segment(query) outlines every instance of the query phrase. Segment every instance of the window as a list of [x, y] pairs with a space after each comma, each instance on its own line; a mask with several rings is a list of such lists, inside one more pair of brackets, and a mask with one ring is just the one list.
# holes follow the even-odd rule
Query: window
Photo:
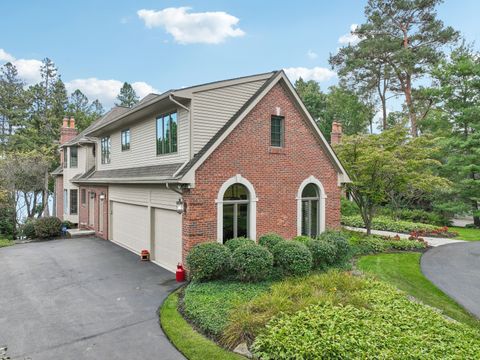
[[279, 116], [272, 116], [271, 119], [271, 146], [274, 147], [283, 147], [284, 145], [284, 118]]
[[223, 242], [236, 237], [248, 237], [249, 232], [248, 231], [249, 194], [247, 188], [243, 185], [238, 183], [230, 186], [226, 191], [223, 198]]
[[78, 190], [76, 189], [71, 189], [70, 192], [70, 214], [72, 215], [76, 215], [78, 212]]
[[86, 205], [86, 189], [81, 189], [81, 203], [82, 205]]
[[319, 233], [319, 208], [320, 198], [318, 188], [315, 184], [311, 183], [307, 184], [302, 192], [302, 210], [301, 214], [302, 218], [302, 227], [301, 234], [311, 237], [316, 237]]
[[77, 146], [73, 146], [71, 147], [70, 148], [70, 168], [77, 168], [78, 164], [78, 148]]
[[68, 159], [67, 155], [68, 149], [69, 148], [65, 147], [63, 149], [63, 167], [66, 168], [67, 168], [68, 164]]
[[157, 151], [157, 155], [164, 154], [173, 153], [177, 153], [177, 112], [171, 113], [159, 116], [156, 120]]
[[68, 214], [68, 190], [65, 189], [64, 192], [63, 200], [64, 210], [64, 214]]
[[110, 161], [111, 141], [109, 136], [101, 138], [101, 163], [104, 164], [108, 164], [111, 162]]
[[129, 150], [130, 148], [130, 129], [126, 129], [121, 132], [121, 149], [122, 151]]

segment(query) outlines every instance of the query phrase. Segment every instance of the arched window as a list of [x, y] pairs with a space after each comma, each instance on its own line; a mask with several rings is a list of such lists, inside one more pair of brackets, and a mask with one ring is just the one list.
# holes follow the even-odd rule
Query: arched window
[[322, 185], [320, 181], [311, 175], [309, 178], [304, 181], [299, 188], [297, 195], [297, 234], [311, 237], [315, 237], [325, 230], [325, 202], [326, 196]]
[[251, 183], [240, 175], [236, 176], [226, 181], [222, 186], [218, 194], [217, 201], [217, 238], [218, 242], [223, 243], [230, 239], [245, 236], [256, 240], [256, 202], [257, 200], [254, 189]]
[[238, 237], [248, 237], [248, 228], [249, 196], [247, 188], [241, 184], [237, 183], [230, 186], [226, 191], [223, 198], [223, 242], [230, 239]]
[[310, 183], [303, 189], [302, 194], [302, 234], [311, 237], [316, 237], [319, 233], [319, 204], [320, 198], [318, 189], [316, 185], [312, 183]]

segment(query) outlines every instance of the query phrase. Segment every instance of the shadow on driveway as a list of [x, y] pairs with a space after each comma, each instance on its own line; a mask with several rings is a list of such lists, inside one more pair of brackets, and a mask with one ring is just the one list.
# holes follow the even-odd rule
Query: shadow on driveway
[[13, 359], [29, 357], [33, 360], [49, 359], [183, 359], [164, 335], [158, 323], [157, 310], [166, 296], [177, 287], [173, 274], [149, 262], [141, 262], [138, 256], [110, 242], [93, 238], [82, 238], [23, 244], [0, 249], [0, 346], [7, 345], [9, 356]]

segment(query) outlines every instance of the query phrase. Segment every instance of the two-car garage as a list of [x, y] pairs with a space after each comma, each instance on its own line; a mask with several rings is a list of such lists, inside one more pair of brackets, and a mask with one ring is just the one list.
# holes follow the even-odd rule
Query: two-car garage
[[178, 194], [162, 186], [154, 186], [148, 187], [140, 186], [114, 185], [109, 187], [110, 205], [110, 211], [109, 222], [110, 226], [109, 239], [114, 242], [138, 254], [143, 250], [148, 250], [151, 255], [151, 260], [161, 266], [171, 271], [175, 271], [177, 263], [182, 261], [182, 222], [181, 215], [175, 211]]

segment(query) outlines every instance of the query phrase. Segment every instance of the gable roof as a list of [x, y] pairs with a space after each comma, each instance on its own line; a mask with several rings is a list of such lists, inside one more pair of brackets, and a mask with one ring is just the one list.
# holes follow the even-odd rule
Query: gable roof
[[174, 175], [175, 177], [184, 178], [190, 182], [194, 182], [194, 172], [224, 140], [258, 103], [273, 87], [276, 84], [281, 81], [286, 84], [287, 88], [302, 112], [309, 121], [317, 136], [323, 149], [339, 173], [339, 182], [350, 182], [348, 175], [330, 145], [321, 132], [316, 122], [303, 103], [295, 89], [282, 69], [273, 73], [270, 77], [257, 91], [225, 124], [207, 143], [194, 158], [189, 161]]

